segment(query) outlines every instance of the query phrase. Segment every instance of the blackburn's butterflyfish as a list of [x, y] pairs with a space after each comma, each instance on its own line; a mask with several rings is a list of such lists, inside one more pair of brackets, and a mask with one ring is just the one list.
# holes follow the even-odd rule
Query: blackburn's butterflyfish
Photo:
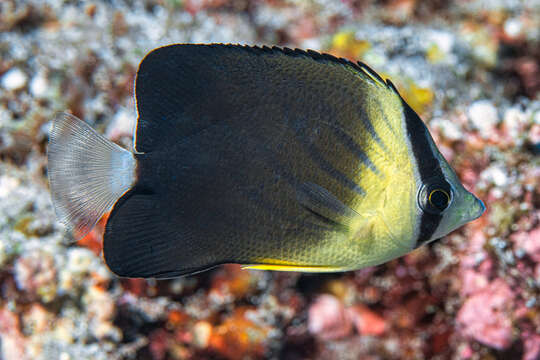
[[140, 62], [135, 81], [135, 97], [138, 114], [133, 152], [125, 150], [94, 131], [88, 124], [69, 114], [58, 114], [53, 121], [48, 151], [48, 172], [54, 208], [59, 219], [78, 238], [88, 233], [105, 213], [110, 211], [103, 237], [103, 256], [112, 272], [124, 277], [167, 278], [199, 272], [224, 263], [242, 264], [245, 268], [313, 272], [331, 272], [353, 270], [386, 262], [445, 235], [482, 215], [484, 204], [462, 186], [456, 174], [438, 150], [424, 123], [399, 94], [394, 85], [366, 65], [309, 50], [216, 44], [208, 45], [177, 44], [154, 49]]

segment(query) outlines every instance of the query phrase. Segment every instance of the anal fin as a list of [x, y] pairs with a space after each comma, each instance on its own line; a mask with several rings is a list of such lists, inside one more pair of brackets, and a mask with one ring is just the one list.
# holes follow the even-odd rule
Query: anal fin
[[264, 270], [280, 271], [301, 272], [310, 272], [314, 273], [331, 272], [336, 272], [345, 271], [345, 269], [337, 267], [327, 266], [320, 266], [298, 265], [270, 264], [253, 264], [251, 265], [243, 265], [241, 269]]

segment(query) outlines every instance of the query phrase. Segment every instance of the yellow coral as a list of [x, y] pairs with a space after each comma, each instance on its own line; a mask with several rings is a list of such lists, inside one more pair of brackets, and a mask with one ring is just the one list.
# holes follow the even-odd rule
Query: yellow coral
[[368, 41], [364, 40], [360, 40], [356, 39], [355, 34], [350, 31], [342, 31], [337, 33], [333, 37], [330, 52], [337, 56], [352, 58], [354, 59], [362, 57], [364, 53], [368, 51], [371, 47], [371, 45]]
[[436, 45], [438, 44], [432, 43], [428, 48], [426, 52], [426, 57], [429, 62], [433, 63], [437, 63], [443, 60], [444, 60], [445, 55], [443, 51]]
[[407, 80], [403, 86], [403, 82], [397, 84], [398, 89], [401, 95], [405, 100], [411, 107], [416, 113], [422, 114], [432, 103], [434, 98], [434, 94], [432, 90], [428, 88], [421, 87], [415, 84], [412, 80]]

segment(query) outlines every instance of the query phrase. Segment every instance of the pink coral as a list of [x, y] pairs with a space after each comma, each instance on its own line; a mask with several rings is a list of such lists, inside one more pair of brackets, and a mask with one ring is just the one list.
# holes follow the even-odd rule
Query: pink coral
[[512, 235], [511, 239], [514, 241], [516, 249], [521, 249], [532, 259], [536, 262], [540, 262], [540, 226], [528, 232], [519, 232]]
[[342, 338], [351, 334], [352, 330], [352, 323], [350, 318], [347, 314], [344, 306], [337, 298], [331, 295], [324, 294], [318, 297], [309, 309], [308, 328], [311, 333], [316, 335], [325, 340]]
[[463, 273], [462, 278], [462, 282], [461, 293], [465, 296], [473, 294], [477, 292], [486, 287], [488, 283], [488, 278], [483, 274], [471, 269], [466, 269]]
[[536, 360], [540, 359], [540, 335], [536, 334], [523, 334], [522, 338], [524, 343], [524, 354], [522, 360]]
[[501, 350], [509, 347], [512, 341], [512, 325], [509, 315], [511, 311], [514, 295], [508, 285], [500, 279], [496, 279], [485, 288], [466, 300], [459, 312], [457, 317], [458, 325], [466, 337], [472, 338], [488, 346]]

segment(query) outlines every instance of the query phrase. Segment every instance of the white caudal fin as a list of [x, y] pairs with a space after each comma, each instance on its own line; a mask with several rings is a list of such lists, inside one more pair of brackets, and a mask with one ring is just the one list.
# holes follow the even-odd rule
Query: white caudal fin
[[90, 231], [101, 217], [106, 213], [123, 194], [131, 188], [135, 181], [136, 162], [132, 153], [120, 147], [93, 130], [88, 124], [74, 116], [66, 113], [60, 113], [54, 118], [48, 148], [48, 173], [53, 205], [59, 221], [72, 231], [75, 240], [80, 239]]

